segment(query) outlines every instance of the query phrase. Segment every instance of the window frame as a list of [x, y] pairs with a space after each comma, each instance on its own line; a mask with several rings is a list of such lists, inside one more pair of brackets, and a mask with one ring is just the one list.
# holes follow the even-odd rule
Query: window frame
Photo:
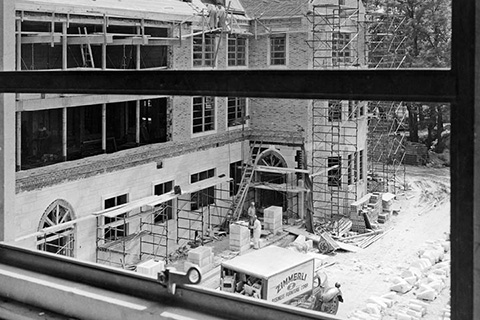
[[[192, 68], [216, 68], [216, 56], [215, 58], [216, 45], [215, 36], [211, 34], [201, 34], [192, 36], [192, 49], [191, 62]], [[210, 59], [205, 58], [208, 54], [212, 55]], [[195, 54], [200, 55], [200, 58], [195, 58]], [[200, 43], [196, 43], [194, 42], [200, 40]], [[198, 30], [194, 32], [199, 32], [202, 30]], [[211, 41], [207, 41], [208, 38]], [[199, 48], [201, 50], [195, 50]]]
[[341, 100], [328, 100], [328, 111], [327, 109], [328, 115], [328, 119], [327, 117], [328, 122], [339, 122], [343, 121], [343, 101]]
[[[227, 68], [248, 68], [248, 38], [240, 35], [232, 36], [229, 34], [227, 37], [227, 44], [226, 48], [227, 52]], [[243, 59], [239, 59], [238, 55], [243, 53], [238, 50], [244, 46], [244, 50], [243, 54], [244, 56], [243, 60], [243, 64], [237, 62]], [[238, 42], [239, 38], [245, 41], [245, 45], [240, 45]], [[230, 44], [230, 41], [234, 41], [233, 45]], [[232, 54], [235, 58], [229, 58]], [[229, 63], [233, 60], [234, 64]], [[231, 49], [235, 49], [232, 53]]]
[[[129, 223], [124, 220], [128, 218], [128, 213], [126, 212], [113, 217], [103, 217], [103, 228], [102, 232], [104, 240], [109, 242], [118, 240], [129, 235]], [[106, 196], [102, 197], [103, 206], [103, 210], [116, 207], [129, 202], [129, 192], [124, 193], [118, 193], [114, 195]], [[114, 198], [114, 206], [107, 206], [106, 202]], [[125, 202], [119, 203], [119, 197], [125, 197]]]
[[[342, 186], [342, 157], [340, 156], [329, 156], [327, 159], [327, 164], [326, 166], [328, 170], [327, 177], [327, 183], [328, 187], [341, 188]], [[336, 166], [334, 165], [338, 165], [338, 167], [336, 168], [331, 169], [329, 168]]]
[[[212, 133], [216, 133], [216, 120], [217, 104], [216, 97], [210, 96], [194, 96], [191, 100], [192, 106], [191, 111], [192, 109], [191, 117], [192, 121], [191, 122], [191, 131], [192, 135], [199, 135]], [[213, 118], [211, 122], [207, 123], [206, 121], [207, 99], [209, 99], [212, 101], [213, 109], [210, 116]], [[201, 116], [195, 116], [199, 111], [194, 109], [201, 104], [195, 101], [202, 98], [201, 105], [201, 111], [200, 109]], [[208, 124], [212, 126], [212, 129], [207, 129]], [[200, 120], [199, 124], [195, 124], [196, 120]], [[195, 131], [197, 127], [201, 127], [199, 131]]]
[[[289, 38], [287, 33], [279, 33], [275, 34], [271, 34], [267, 39], [268, 39], [268, 59], [267, 59], [269, 67], [280, 67], [280, 68], [289, 66], [288, 65], [288, 60], [289, 56], [288, 51], [289, 48], [288, 43], [288, 38]], [[283, 51], [280, 51], [274, 50], [275, 46], [276, 45], [271, 42], [275, 39], [280, 39], [283, 37], [284, 41], [283, 47], [284, 47]], [[283, 53], [283, 57], [279, 58], [277, 57], [275, 58], [271, 56], [276, 53]], [[274, 60], [282, 60], [285, 62], [283, 63], [274, 63]]]
[[[169, 200], [169, 201], [156, 205], [154, 210], [166, 210], [166, 219], [163, 219], [164, 215], [154, 215], [153, 224], [162, 224], [174, 219], [173, 200]], [[174, 189], [174, 184], [175, 186], [174, 180], [170, 180], [162, 182], [153, 183], [153, 195], [161, 195], [170, 192]], [[157, 192], [157, 187], [159, 187], [162, 186], [162, 190], [159, 192]], [[170, 188], [167, 186], [170, 185]]]
[[[248, 121], [247, 117], [248, 111], [248, 98], [242, 97], [227, 97], [226, 100], [227, 105], [226, 112], [227, 119], [226, 121], [228, 130], [229, 129], [233, 129], [241, 127], [243, 123], [244, 127], [248, 126]], [[237, 114], [239, 111], [243, 113], [242, 116], [238, 117], [233, 118], [235, 119], [230, 120], [229, 115], [235, 113], [233, 114]], [[241, 104], [239, 108], [239, 101], [243, 101], [244, 102], [243, 106], [243, 112], [242, 111], [242, 110], [238, 110], [241, 106]], [[230, 106], [230, 101], [234, 101], [235, 105], [234, 106]], [[235, 112], [230, 112], [230, 107], [235, 108]]]
[[351, 37], [350, 33], [344, 32], [335, 32], [331, 34], [332, 40], [332, 66], [341, 66], [352, 63], [352, 51], [350, 47], [351, 43]]
[[[191, 205], [190, 210], [195, 211], [201, 210], [202, 208], [214, 203], [215, 203], [215, 191], [214, 186], [212, 186], [190, 193], [190, 201]], [[207, 180], [215, 177], [216, 172], [216, 168], [211, 168], [206, 170], [205, 170], [194, 173], [190, 175], [190, 183], [192, 185], [201, 181]]]

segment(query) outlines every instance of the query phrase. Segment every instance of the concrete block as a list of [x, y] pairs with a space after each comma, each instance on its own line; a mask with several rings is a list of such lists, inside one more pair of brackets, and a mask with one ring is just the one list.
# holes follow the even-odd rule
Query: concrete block
[[411, 264], [411, 267], [417, 268], [421, 270], [422, 272], [426, 270], [431, 267], [432, 267], [432, 264], [430, 260], [426, 258], [420, 258], [419, 260], [415, 261]]
[[370, 314], [376, 315], [380, 315], [381, 313], [381, 308], [378, 304], [374, 303], [367, 303], [366, 306], [365, 311]]
[[245, 232], [249, 233], [249, 231], [248, 226], [246, 226], [238, 224], [234, 223], [236, 224], [230, 224], [230, 228], [229, 231], [230, 235], [239, 234], [244, 234]]
[[136, 272], [140, 274], [144, 275], [157, 279], [159, 273], [165, 270], [165, 263], [162, 259], [162, 261], [151, 260], [147, 260], [137, 265]]
[[200, 267], [204, 267], [209, 264], [211, 264], [212, 260], [212, 254], [204, 257], [200, 260], [192, 259], [188, 258], [188, 261], [199, 266]]
[[414, 310], [410, 309], [406, 311], [407, 315], [409, 315], [416, 318], [420, 318], [422, 317], [422, 313], [420, 311], [416, 311]]
[[417, 277], [413, 276], [409, 277], [406, 277], [403, 279], [411, 285], [414, 285], [417, 281]]
[[426, 314], [426, 308], [420, 304], [414, 303], [410, 302], [408, 306], [409, 308], [410, 309], [419, 312], [423, 315], [422, 316]]
[[429, 304], [420, 300], [416, 299], [410, 299], [409, 302], [409, 304], [417, 304], [425, 308], [426, 308], [430, 305]]
[[402, 312], [397, 312], [395, 315], [395, 319], [398, 320], [412, 320], [412, 317], [409, 315]]
[[393, 291], [401, 293], [405, 293], [409, 291], [414, 287], [403, 279], [399, 282], [394, 284], [390, 287], [390, 290]]
[[188, 253], [188, 260], [193, 261], [199, 261], [206, 257], [210, 256], [211, 253], [212, 255], [212, 249], [211, 247], [201, 246], [190, 250]]
[[389, 292], [389, 293], [382, 295], [381, 298], [392, 300], [393, 299], [397, 296], [395, 292]]
[[420, 299], [424, 300], [431, 301], [435, 300], [438, 294], [436, 290], [426, 285], [422, 285], [419, 289], [417, 293], [417, 298]]
[[379, 297], [372, 296], [367, 299], [367, 303], [373, 303], [379, 305], [381, 309], [382, 310], [386, 309], [388, 306], [386, 302], [385, 302]]
[[269, 207], [264, 209], [264, 218], [271, 218], [279, 216], [282, 217], [283, 214], [282, 207], [276, 206], [271, 206]]

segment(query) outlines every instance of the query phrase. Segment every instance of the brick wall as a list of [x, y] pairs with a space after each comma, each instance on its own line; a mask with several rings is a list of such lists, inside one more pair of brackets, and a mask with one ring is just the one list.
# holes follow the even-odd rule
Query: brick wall
[[251, 129], [256, 130], [291, 131], [297, 132], [301, 129], [305, 130], [310, 124], [308, 117], [308, 112], [309, 100], [271, 99], [257, 99], [250, 99]]

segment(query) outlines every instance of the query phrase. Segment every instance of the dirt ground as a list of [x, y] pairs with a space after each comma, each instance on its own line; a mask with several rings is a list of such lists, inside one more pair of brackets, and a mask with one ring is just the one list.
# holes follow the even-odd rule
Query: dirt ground
[[[394, 203], [401, 208], [400, 214], [391, 217], [383, 228], [391, 229], [385, 236], [368, 247], [356, 253], [346, 252], [338, 252], [330, 258], [335, 264], [325, 269], [328, 273], [331, 283], [340, 282], [345, 302], [340, 307], [338, 316], [344, 319], [353, 315], [356, 310], [364, 309], [367, 303], [367, 299], [372, 296], [381, 296], [389, 292], [392, 278], [398, 275], [418, 259], [418, 252], [432, 241], [448, 239], [450, 227], [450, 173], [449, 168], [407, 167], [406, 180], [408, 184], [408, 189], [404, 194], [398, 195]], [[442, 319], [443, 311], [450, 299], [450, 286], [448, 277], [447, 285], [433, 302], [427, 302], [426, 313], [421, 319]], [[402, 294], [397, 294], [394, 298], [394, 305], [382, 312], [382, 319], [395, 319], [395, 313], [407, 307], [410, 299], [416, 299], [415, 290]], [[449, 260], [448, 252], [443, 259]]]
[[[419, 259], [419, 251], [433, 242], [449, 240], [450, 224], [450, 173], [449, 168], [418, 167], [408, 166], [406, 173], [406, 191], [398, 193], [394, 201], [394, 208], [400, 208], [399, 215], [392, 215], [384, 225], [378, 227], [388, 231], [383, 237], [366, 248], [356, 252], [336, 251], [333, 255], [323, 255], [324, 270], [328, 275], [330, 286], [336, 282], [340, 283], [344, 301], [340, 306], [337, 316], [342, 319], [357, 319], [354, 315], [366, 308], [369, 298], [382, 296], [391, 292], [392, 280]], [[205, 275], [202, 285], [212, 288], [219, 287], [219, 265], [221, 260], [234, 258], [235, 252], [228, 251], [228, 237], [206, 245], [213, 247], [216, 268]], [[381, 311], [380, 317], [364, 318], [386, 320], [397, 319], [397, 312], [407, 312], [411, 300], [417, 301], [416, 295], [417, 291], [415, 287], [404, 294], [395, 293], [392, 298], [393, 305]], [[443, 319], [444, 312], [450, 301], [450, 277], [434, 301], [426, 302], [425, 308], [426, 312], [421, 319], [430, 320]], [[263, 239], [263, 245], [275, 244], [281, 246], [285, 246], [296, 237], [285, 233], [268, 239]], [[449, 251], [442, 260], [449, 261]]]

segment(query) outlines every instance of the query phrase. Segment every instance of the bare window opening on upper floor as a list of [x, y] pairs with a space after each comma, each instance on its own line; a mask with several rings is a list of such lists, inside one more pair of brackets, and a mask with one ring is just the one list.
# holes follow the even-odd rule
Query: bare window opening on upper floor
[[[56, 23], [32, 21], [27, 14], [17, 26], [21, 31], [20, 62], [21, 70], [34, 70], [72, 68], [94, 68], [121, 69], [168, 68], [168, 47], [148, 40], [157, 37], [168, 37], [168, 28], [145, 27], [142, 35], [140, 27], [115, 25], [111, 23], [107, 25], [104, 33], [104, 24], [80, 24], [66, 21]], [[63, 24], [65, 24], [66, 40], [63, 36]], [[63, 41], [66, 41], [66, 50], [62, 51]], [[143, 36], [142, 41], [137, 40]], [[103, 57], [105, 47], [105, 60]]]
[[[49, 165], [66, 160], [74, 160], [106, 153], [111, 153], [144, 145], [169, 141], [171, 127], [168, 98], [156, 98], [158, 99], [136, 100], [107, 103], [104, 110], [101, 104], [67, 108], [64, 115], [64, 109], [52, 109], [20, 113], [16, 116], [21, 117], [20, 127], [21, 140], [21, 150], [20, 169], [25, 170]], [[101, 131], [105, 125], [105, 137]], [[63, 123], [63, 116], [67, 117]], [[67, 153], [63, 154], [65, 148]]]
[[328, 103], [328, 121], [331, 122], [338, 121], [342, 121], [342, 101], [340, 100], [329, 100]]
[[341, 187], [342, 183], [342, 179], [341, 178], [342, 176], [341, 171], [342, 173], [341, 164], [341, 157], [337, 156], [333, 157], [328, 157], [327, 161], [328, 177], [328, 186], [333, 187]]
[[63, 124], [62, 126], [62, 109], [51, 109], [32, 112], [23, 112], [16, 116], [21, 117], [20, 127], [21, 141], [20, 151], [21, 149], [21, 169], [24, 170], [37, 167], [52, 164], [63, 161], [62, 150]]
[[228, 106], [227, 115], [228, 127], [232, 127], [244, 125], [246, 124], [246, 98], [240, 98], [234, 97], [232, 98], [228, 98], [227, 102]]

